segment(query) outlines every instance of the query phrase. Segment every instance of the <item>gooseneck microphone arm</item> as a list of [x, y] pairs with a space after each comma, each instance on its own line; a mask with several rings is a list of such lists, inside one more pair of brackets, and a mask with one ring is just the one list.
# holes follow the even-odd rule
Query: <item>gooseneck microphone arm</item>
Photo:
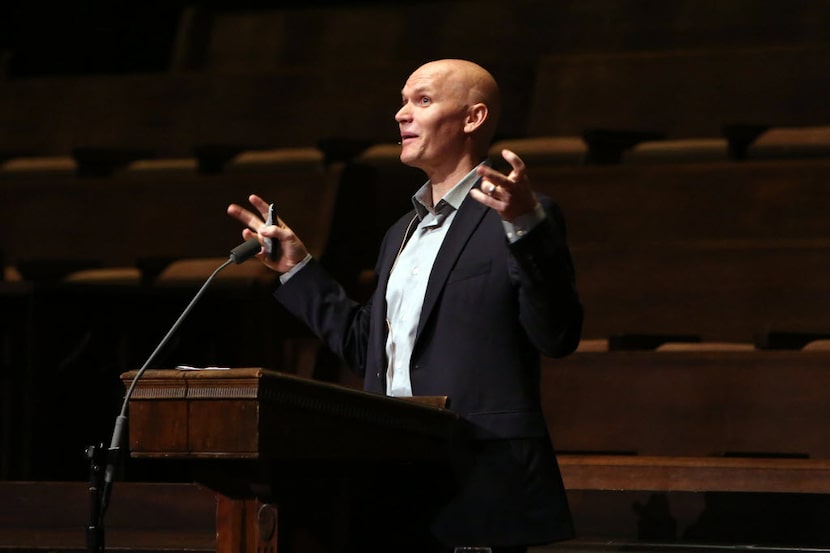
[[[257, 238], [252, 238], [231, 250], [229, 258], [210, 275], [158, 345], [135, 375], [124, 397], [119, 415], [116, 418], [113, 433], [107, 455], [107, 462], [102, 484], [92, 481], [97, 477], [91, 476], [90, 492], [93, 496], [90, 525], [87, 530], [87, 553], [96, 553], [104, 551], [104, 539], [103, 535], [104, 519], [109, 502], [115, 471], [120, 461], [123, 431], [127, 420], [127, 411], [130, 398], [138, 381], [184, 320], [204, 293], [217, 274], [233, 262], [239, 264], [254, 256], [262, 249]], [[92, 464], [91, 475], [100, 474], [99, 456], [95, 454], [95, 446], [90, 446], [86, 452]]]

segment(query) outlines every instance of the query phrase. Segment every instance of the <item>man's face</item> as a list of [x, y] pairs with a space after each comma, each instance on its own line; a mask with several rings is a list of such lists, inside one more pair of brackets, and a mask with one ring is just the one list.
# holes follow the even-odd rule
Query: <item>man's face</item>
[[400, 128], [402, 148], [400, 158], [403, 163], [423, 170], [428, 173], [439, 168], [444, 164], [454, 164], [462, 154], [466, 137], [464, 130], [467, 107], [464, 100], [466, 92], [458, 79], [453, 79], [451, 73], [438, 64], [427, 64], [414, 72], [407, 81], [402, 91], [402, 106], [395, 116]]

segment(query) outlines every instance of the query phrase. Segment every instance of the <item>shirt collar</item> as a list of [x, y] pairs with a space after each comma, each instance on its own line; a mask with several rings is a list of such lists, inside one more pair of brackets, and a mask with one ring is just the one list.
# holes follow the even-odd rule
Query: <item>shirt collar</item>
[[[412, 202], [419, 220], [423, 220], [430, 213], [437, 216], [442, 215], [441, 220], [448, 214], [454, 210], [457, 210], [478, 180], [477, 170], [478, 166], [476, 166], [445, 194], [433, 208], [432, 199], [431, 181], [427, 181], [412, 197]], [[478, 165], [489, 165], [489, 162], [485, 160]]]

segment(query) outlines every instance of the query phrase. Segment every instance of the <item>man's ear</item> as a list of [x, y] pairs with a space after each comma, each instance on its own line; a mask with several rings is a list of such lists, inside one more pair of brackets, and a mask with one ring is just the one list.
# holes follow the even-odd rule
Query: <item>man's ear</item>
[[489, 111], [485, 103], [477, 103], [470, 107], [465, 121], [464, 132], [470, 134], [482, 126], [488, 117]]

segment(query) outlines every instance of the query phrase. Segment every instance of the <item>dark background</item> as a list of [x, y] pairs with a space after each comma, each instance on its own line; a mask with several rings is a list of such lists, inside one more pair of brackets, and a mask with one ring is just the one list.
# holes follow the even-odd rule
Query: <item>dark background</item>
[[79, 0], [62, 3], [17, 1], [3, 3], [0, 9], [0, 51], [8, 51], [5, 60], [7, 76], [12, 78], [52, 75], [116, 74], [164, 72], [168, 70], [182, 12], [185, 8], [196, 6], [221, 12], [272, 9], [313, 9], [344, 5], [372, 4], [372, 2], [353, 2], [329, 0], [253, 2], [187, 2], [181, 1], [132, 3]]
[[[482, 2], [482, 11], [492, 11], [495, 20], [484, 23], [502, 26], [502, 30], [482, 28], [480, 17], [467, 29], [459, 27], [457, 34], [476, 33], [480, 36], [468, 38], [469, 51], [488, 42], [500, 42], [508, 52], [520, 45], [528, 57], [540, 52], [598, 52], [661, 49], [792, 45], [830, 42], [830, 3], [822, 0], [737, 0], [665, 1], [643, 0], [564, 0], [558, 1]], [[183, 11], [196, 7], [212, 13], [283, 9], [311, 11], [324, 8], [356, 8], [375, 6], [398, 9], [412, 16], [408, 31], [411, 50], [405, 53], [427, 57], [444, 54], [431, 26], [452, 0], [402, 3], [374, 0], [327, 0], [252, 2], [193, 2], [177, 1], [134, 4], [81, 0], [57, 4], [17, 0], [0, 6], [0, 60], [8, 78], [54, 75], [111, 74], [162, 72], [169, 70]], [[353, 33], [374, 33], [377, 29], [355, 29]], [[502, 35], [512, 25], [520, 32]], [[511, 7], [505, 10], [492, 8], [499, 5]], [[506, 36], [513, 44], [504, 44]], [[533, 44], [541, 38], [545, 44]], [[296, 36], [302, 38], [302, 29]]]

